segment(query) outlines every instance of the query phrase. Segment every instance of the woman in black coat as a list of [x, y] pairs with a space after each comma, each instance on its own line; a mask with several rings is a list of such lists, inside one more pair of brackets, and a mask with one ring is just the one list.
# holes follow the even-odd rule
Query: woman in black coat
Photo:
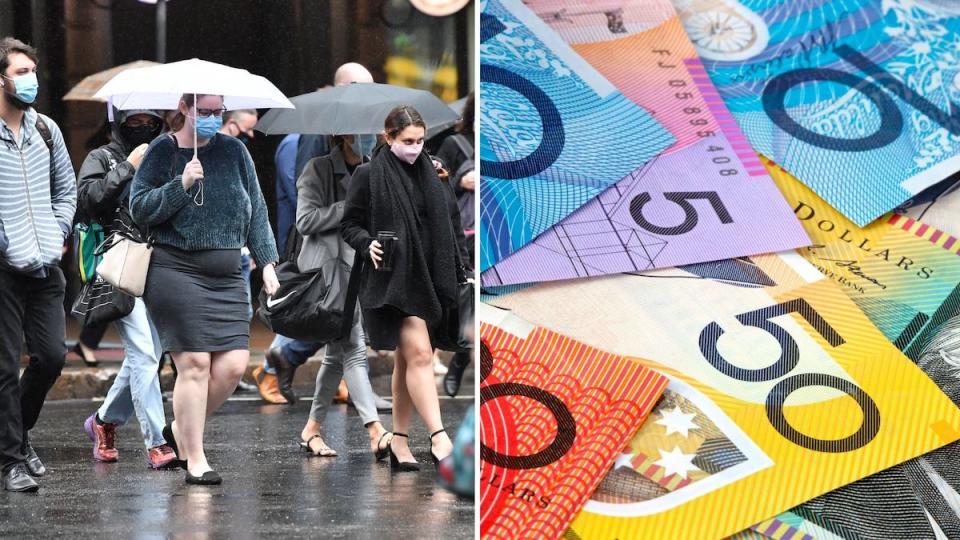
[[[418, 465], [408, 447], [407, 432], [415, 408], [431, 433], [431, 454], [435, 463], [450, 454], [453, 446], [443, 428], [433, 371], [430, 329], [441, 321], [444, 311], [456, 309], [458, 283], [464, 279], [456, 238], [461, 234], [459, 220], [451, 216], [451, 191], [438, 176], [431, 158], [422, 151], [426, 126], [420, 114], [409, 105], [393, 109], [385, 121], [386, 144], [376, 150], [370, 162], [358, 168], [349, 185], [341, 226], [344, 239], [355, 249], [362, 264], [354, 264], [354, 271], [362, 272], [363, 283], [359, 297], [371, 347], [378, 350], [395, 350], [395, 366], [392, 379], [394, 436], [390, 444], [391, 466], [397, 470], [418, 470]], [[383, 231], [393, 232], [397, 238], [392, 247], [391, 270], [380, 270], [384, 251], [376, 236]]]

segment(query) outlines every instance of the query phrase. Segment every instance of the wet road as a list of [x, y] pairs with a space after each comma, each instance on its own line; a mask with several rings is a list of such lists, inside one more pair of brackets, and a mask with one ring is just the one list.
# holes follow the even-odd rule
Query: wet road
[[[49, 469], [38, 494], [13, 494], [0, 490], [0, 538], [28, 537], [107, 538], [256, 538], [270, 536], [286, 538], [473, 538], [474, 503], [451, 494], [435, 483], [436, 474], [429, 456], [428, 434], [418, 419], [410, 433], [410, 444], [423, 469], [417, 473], [391, 473], [387, 462], [375, 463], [356, 410], [345, 405], [332, 406], [325, 428], [325, 441], [341, 454], [335, 458], [310, 457], [295, 445], [311, 404], [304, 399], [295, 406], [266, 405], [248, 394], [238, 394], [206, 424], [207, 458], [225, 480], [221, 487], [186, 486], [183, 471], [151, 471], [145, 465], [145, 452], [135, 419], [118, 431], [119, 464], [95, 463], [91, 457], [91, 446], [82, 429], [83, 420], [100, 404], [87, 401], [48, 402], [32, 437], [35, 448]], [[473, 399], [440, 400], [446, 426], [453, 435]], [[389, 430], [389, 413], [382, 416]], [[167, 402], [167, 418], [172, 414]]]

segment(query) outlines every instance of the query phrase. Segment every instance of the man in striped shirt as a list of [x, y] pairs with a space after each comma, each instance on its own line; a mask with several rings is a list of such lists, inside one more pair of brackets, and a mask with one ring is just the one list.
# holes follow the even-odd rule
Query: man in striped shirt
[[[61, 372], [65, 356], [64, 276], [58, 265], [65, 239], [70, 230], [76, 206], [76, 179], [60, 129], [51, 119], [36, 112], [31, 106], [36, 97], [38, 86], [36, 75], [37, 55], [33, 48], [14, 38], [1, 38], [0, 43], [0, 212], [0, 459], [4, 488], [9, 491], [35, 491], [40, 487], [34, 479], [45, 474], [45, 468], [28, 442], [27, 434], [36, 422], [47, 393]], [[29, 364], [19, 378], [21, 349], [25, 339], [30, 359]]]

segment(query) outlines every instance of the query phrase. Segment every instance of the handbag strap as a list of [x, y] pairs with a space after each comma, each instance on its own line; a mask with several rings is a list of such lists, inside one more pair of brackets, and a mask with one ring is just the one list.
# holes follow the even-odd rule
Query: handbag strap
[[355, 251], [355, 257], [348, 284], [342, 317], [341, 337], [347, 336], [352, 328], [361, 281], [362, 274], [365, 264], [365, 260], [362, 255], [362, 251]]

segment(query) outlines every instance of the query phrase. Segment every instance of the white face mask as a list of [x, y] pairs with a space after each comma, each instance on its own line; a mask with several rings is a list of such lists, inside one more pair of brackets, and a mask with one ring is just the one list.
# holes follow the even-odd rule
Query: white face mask
[[398, 141], [394, 141], [390, 146], [392, 153], [402, 160], [410, 164], [415, 162], [422, 151], [424, 145], [422, 142], [417, 144], [410, 145], [406, 145]]

